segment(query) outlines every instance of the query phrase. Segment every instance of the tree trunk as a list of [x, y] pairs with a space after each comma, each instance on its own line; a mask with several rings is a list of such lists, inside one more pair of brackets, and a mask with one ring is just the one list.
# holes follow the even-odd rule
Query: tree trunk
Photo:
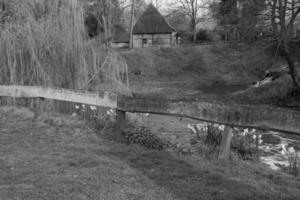
[[111, 48], [112, 36], [112, 4], [111, 0], [109, 0], [108, 2], [107, 0], [108, 7], [107, 28], [107, 36], [108, 38], [107, 37], [108, 42], [107, 40], [107, 45], [109, 49]]
[[130, 23], [129, 39], [129, 48], [133, 48], [133, 29], [134, 13], [134, 8], [135, 0], [132, 0], [131, 10]]
[[133, 48], [133, 26], [134, 16], [134, 12], [135, 0], [132, 0], [131, 12], [130, 27], [130, 35], [129, 48]]
[[285, 56], [289, 69], [291, 77], [293, 81], [294, 85], [297, 89], [300, 89], [300, 78], [297, 70], [295, 64], [293, 57], [290, 52], [290, 49], [288, 41], [289, 41], [288, 38], [289, 33], [288, 31], [285, 33], [280, 33], [282, 34], [283, 44], [284, 52]]
[[289, 43], [290, 40], [291, 26], [294, 22], [295, 17], [296, 19], [297, 14], [299, 14], [300, 10], [295, 13], [294, 12], [291, 18], [289, 23], [286, 23], [286, 21], [287, 9], [286, 11], [287, 0], [282, 1], [278, 1], [279, 8], [278, 13], [279, 13], [280, 25], [281, 32], [280, 33], [280, 39], [282, 42], [284, 50], [285, 57], [288, 65], [291, 77], [293, 81], [294, 86], [298, 89], [300, 89], [300, 78], [297, 70], [295, 64], [293, 57], [290, 52], [290, 48]]
[[278, 29], [276, 21], [276, 12], [277, 0], [273, 0], [273, 2], [271, 10], [271, 21], [273, 32], [274, 37], [277, 37], [278, 35]]
[[[292, 39], [295, 35], [294, 34], [294, 28], [295, 30], [294, 25], [294, 20], [291, 19], [290, 28], [289, 35]], [[292, 16], [296, 15], [295, 14], [295, 0], [292, 0], [291, 4], [291, 8]]]
[[296, 68], [295, 63], [292, 57], [287, 49], [285, 47], [285, 54], [286, 60], [288, 64], [289, 69], [291, 77], [295, 86], [296, 86], [296, 88], [300, 90], [300, 78], [298, 72]]
[[[102, 17], [104, 29], [104, 35], [105, 41], [104, 39], [106, 50], [108, 51], [111, 47], [111, 5], [112, 7], [111, 2], [110, 0], [105, 0], [102, 2], [103, 8], [103, 12]], [[99, 0], [100, 3], [101, 0]]]
[[196, 21], [194, 18], [192, 23], [193, 33], [193, 43], [196, 43], [197, 39], [197, 34], [196, 25]]
[[193, 23], [192, 21], [193, 25], [193, 42], [196, 43], [197, 39], [197, 22], [198, 6], [198, 0], [195, 0], [194, 8], [193, 5], [192, 8], [194, 9], [193, 12]]

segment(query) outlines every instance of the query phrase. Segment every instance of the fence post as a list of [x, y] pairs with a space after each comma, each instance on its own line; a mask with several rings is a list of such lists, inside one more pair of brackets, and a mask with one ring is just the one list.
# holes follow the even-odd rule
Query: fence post
[[225, 129], [223, 134], [222, 137], [219, 153], [219, 159], [222, 160], [227, 160], [229, 158], [230, 152], [230, 145], [233, 134], [233, 130], [232, 127], [226, 126], [225, 125]]
[[116, 109], [116, 136], [115, 134], [116, 138], [116, 139], [120, 139], [121, 136], [126, 124], [126, 113], [127, 112], [123, 111]]

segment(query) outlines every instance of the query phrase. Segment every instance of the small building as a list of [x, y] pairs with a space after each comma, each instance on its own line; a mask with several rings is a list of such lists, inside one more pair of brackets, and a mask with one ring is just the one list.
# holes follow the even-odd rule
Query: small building
[[175, 44], [175, 32], [174, 28], [172, 28], [161, 14], [151, 3], [146, 10], [141, 16], [135, 24], [133, 28], [133, 34], [132, 38], [133, 40], [132, 42], [133, 48], [141, 48], [155, 46], [164, 47], [168, 47], [174, 44]]

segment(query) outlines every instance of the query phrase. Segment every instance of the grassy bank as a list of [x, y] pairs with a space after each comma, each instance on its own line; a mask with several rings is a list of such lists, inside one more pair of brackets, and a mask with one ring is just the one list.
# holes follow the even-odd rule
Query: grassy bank
[[218, 99], [235, 99], [242, 102], [279, 105], [284, 106], [299, 107], [299, 95], [294, 94], [291, 78], [288, 74], [283, 74], [280, 78], [269, 84], [264, 85], [258, 88], [253, 87], [253, 83], [264, 79], [267, 70], [274, 70], [286, 65], [285, 60], [279, 55], [275, 56], [269, 43], [260, 42], [252, 44], [227, 44], [221, 43], [213, 45], [204, 45], [187, 47], [155, 48], [124, 50], [121, 53], [126, 59], [128, 65], [131, 87], [134, 92], [152, 94], [176, 98], [180, 98], [184, 96], [187, 98], [196, 98], [205, 96], [209, 96]]
[[0, 111], [0, 135], [1, 139], [0, 168], [0, 196], [4, 199], [112, 199], [210, 199], [286, 199], [299, 199], [299, 179], [291, 176], [272, 171], [259, 164], [250, 162], [233, 161], [226, 163], [213, 160], [208, 160], [197, 156], [179, 155], [171, 149], [161, 151], [149, 150], [137, 145], [128, 145], [103, 139], [102, 134], [111, 134], [112, 128], [99, 135], [87, 127], [85, 122], [70, 116], [55, 115], [47, 116], [39, 116], [38, 120], [32, 121], [33, 114], [26, 109], [21, 109], [2, 107]]
[[[236, 45], [220, 43], [215, 45], [207, 45], [187, 47], [180, 47], [164, 48], [160, 49], [154, 48], [126, 50], [122, 50], [121, 54], [125, 57], [128, 65], [131, 88], [137, 92], [142, 92], [146, 90], [150, 93], [154, 93], [164, 95], [176, 96], [179, 92], [187, 95], [194, 94], [200, 94], [205, 93], [205, 88], [209, 87], [228, 86], [239, 87], [243, 88], [250, 85], [254, 82], [262, 79], [265, 74], [265, 70], [271, 68], [273, 61], [273, 56], [266, 51], [265, 44], [243, 45]], [[236, 89], [228, 88], [228, 92]]]

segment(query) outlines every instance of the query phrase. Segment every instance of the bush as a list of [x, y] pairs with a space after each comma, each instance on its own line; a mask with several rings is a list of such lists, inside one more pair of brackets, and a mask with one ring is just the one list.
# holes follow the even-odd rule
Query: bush
[[[196, 41], [199, 42], [208, 42], [212, 40], [212, 37], [207, 30], [203, 29], [199, 30], [198, 30], [196, 34]], [[193, 32], [181, 32], [177, 35], [181, 35], [179, 36], [182, 37], [182, 41], [184, 44], [185, 40], [187, 42], [193, 42]]]
[[146, 147], [147, 148], [151, 149], [162, 150], [168, 147], [169, 145], [170, 144], [165, 141], [164, 141], [156, 136], [147, 128], [143, 126], [139, 127], [135, 127], [137, 126], [130, 125], [129, 127], [125, 129], [124, 134], [125, 134], [125, 138], [128, 144], [139, 144]]
[[199, 128], [199, 126], [198, 125], [197, 132], [197, 137], [200, 141], [201, 139], [205, 145], [208, 145], [213, 147], [214, 148], [215, 148], [220, 145], [222, 137], [223, 127], [218, 125], [210, 124], [208, 124], [203, 127]]
[[289, 173], [295, 175], [295, 176], [299, 175], [300, 169], [300, 160], [298, 152], [297, 153], [293, 147], [288, 147], [284, 145], [282, 145], [282, 149], [281, 153], [285, 156], [287, 157], [288, 161], [288, 165], [287, 167], [283, 166], [279, 166]]
[[240, 129], [236, 129], [235, 128], [233, 137], [231, 143], [231, 149], [235, 152], [244, 160], [254, 159], [258, 159], [259, 157], [259, 145], [262, 143], [261, 136], [257, 130], [253, 129], [252, 130], [246, 129], [242, 130]]
[[[234, 133], [231, 144], [231, 149], [238, 154], [240, 158], [245, 160], [258, 158], [259, 154], [259, 145], [262, 143], [261, 136], [257, 130], [241, 129], [234, 129]], [[198, 124], [194, 126], [187, 125], [192, 131], [192, 132], [196, 134], [194, 138], [191, 139], [191, 144], [194, 145], [199, 144], [207, 147], [201, 149], [206, 149], [206, 154], [211, 153], [217, 150], [221, 143], [222, 135], [224, 131], [225, 125], [211, 124], [203, 123], [205, 124]]]
[[196, 37], [197, 41], [206, 41], [208, 42], [212, 40], [207, 30], [203, 29], [202, 29], [198, 31], [197, 32], [197, 33]]
[[72, 116], [77, 116], [86, 121], [87, 122], [89, 127], [95, 131], [105, 131], [108, 126], [110, 127], [113, 122], [115, 124], [116, 113], [113, 109], [101, 108], [95, 106], [91, 106], [83, 104], [76, 104], [75, 107], [75, 112], [73, 112]]

